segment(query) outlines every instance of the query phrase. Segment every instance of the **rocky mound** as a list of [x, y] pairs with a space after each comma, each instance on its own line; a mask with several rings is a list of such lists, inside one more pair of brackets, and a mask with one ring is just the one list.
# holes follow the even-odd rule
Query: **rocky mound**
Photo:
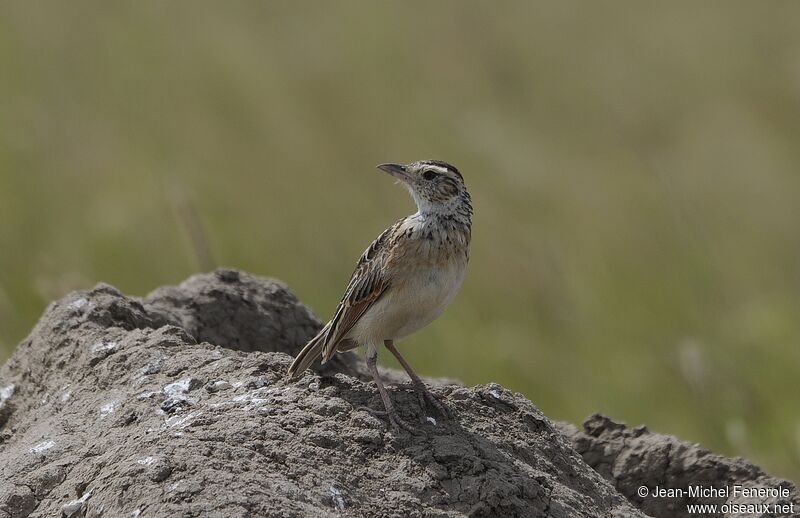
[[[732, 512], [723, 514], [735, 516], [800, 516], [800, 493], [792, 482], [771, 477], [756, 466], [741, 458], [731, 459], [714, 454], [698, 445], [681, 441], [672, 436], [649, 432], [645, 426], [631, 428], [600, 415], [593, 415], [584, 424], [583, 431], [570, 424], [559, 423], [559, 427], [572, 441], [575, 448], [589, 465], [614, 484], [617, 489], [641, 510], [656, 518], [688, 518], [703, 513], [691, 512], [690, 504], [696, 506], [695, 511], [703, 506], [713, 506], [721, 510], [725, 504]], [[655, 495], [656, 488], [679, 490], [674, 496], [659, 497]], [[646, 494], [640, 493], [642, 487], [648, 488]]]
[[[291, 384], [284, 375], [292, 357], [321, 325], [281, 282], [228, 270], [193, 277], [179, 286], [159, 289], [143, 299], [127, 297], [108, 285], [70, 295], [50, 305], [36, 327], [0, 371], [0, 518], [66, 516], [108, 517], [401, 516], [644, 516], [606, 479], [585, 463], [600, 446], [573, 429], [567, 430], [584, 455], [583, 460], [564, 433], [527, 400], [496, 385], [467, 388], [446, 383], [435, 388], [457, 415], [451, 422], [423, 414], [409, 385], [393, 386], [392, 394], [404, 419], [419, 423], [419, 434], [396, 433], [362, 407], [381, 408], [380, 399], [356, 355], [345, 355]], [[624, 454], [625, 439], [620, 448], [604, 453], [603, 467]], [[611, 480], [625, 493], [615, 466]]]

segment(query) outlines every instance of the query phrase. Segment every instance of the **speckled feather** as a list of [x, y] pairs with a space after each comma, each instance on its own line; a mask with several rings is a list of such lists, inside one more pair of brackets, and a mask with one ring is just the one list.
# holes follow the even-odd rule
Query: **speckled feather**
[[[420, 211], [394, 223], [375, 239], [360, 257], [343, 296], [332, 318], [298, 356], [290, 370], [292, 377], [301, 374], [319, 354], [324, 364], [338, 351], [345, 351], [361, 345], [376, 347], [384, 340], [398, 340], [420, 329], [438, 317], [451, 302], [461, 285], [469, 258], [472, 210], [470, 197], [464, 185], [462, 176], [453, 166], [439, 161], [421, 161], [408, 166], [419, 175], [406, 184]], [[422, 181], [421, 172], [435, 170], [438, 176], [432, 182]]]

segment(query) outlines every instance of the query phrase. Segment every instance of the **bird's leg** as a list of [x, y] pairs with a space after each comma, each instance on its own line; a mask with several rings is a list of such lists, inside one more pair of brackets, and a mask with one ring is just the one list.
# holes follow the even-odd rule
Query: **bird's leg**
[[413, 428], [399, 417], [385, 387], [380, 377], [377, 367], [377, 349], [373, 347], [368, 347], [366, 360], [367, 366], [377, 386], [380, 395], [385, 407], [387, 416], [391, 424], [394, 429], [402, 428], [410, 433], [414, 433]]
[[451, 413], [438, 397], [431, 393], [419, 376], [415, 372], [410, 365], [401, 355], [394, 345], [393, 340], [385, 340], [384, 343], [386, 347], [397, 359], [409, 376], [412, 382], [414, 389], [418, 396], [422, 410], [424, 413], [426, 400], [432, 404], [440, 413], [444, 417], [451, 417]]

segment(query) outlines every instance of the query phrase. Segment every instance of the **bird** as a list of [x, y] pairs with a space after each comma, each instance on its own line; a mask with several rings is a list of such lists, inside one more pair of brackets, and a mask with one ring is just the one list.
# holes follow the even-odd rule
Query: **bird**
[[385, 410], [371, 412], [386, 416], [395, 431], [401, 428], [413, 433], [413, 428], [400, 418], [377, 370], [378, 352], [382, 345], [395, 356], [410, 378], [424, 412], [426, 400], [445, 417], [450, 417], [450, 411], [429, 389], [399, 352], [395, 343], [425, 327], [439, 317], [454, 299], [464, 280], [469, 260], [473, 209], [471, 199], [462, 175], [455, 166], [440, 160], [421, 160], [407, 164], [389, 163], [379, 164], [377, 168], [397, 179], [409, 192], [417, 207], [417, 212], [397, 221], [380, 234], [361, 255], [334, 315], [297, 355], [288, 370], [290, 379], [296, 379], [320, 356], [322, 364], [328, 361], [337, 353], [361, 347], [366, 348], [366, 364], [381, 397]]

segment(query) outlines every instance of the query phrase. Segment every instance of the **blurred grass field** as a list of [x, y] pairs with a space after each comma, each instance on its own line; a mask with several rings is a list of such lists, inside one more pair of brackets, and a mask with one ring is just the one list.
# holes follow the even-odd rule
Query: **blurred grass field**
[[373, 168], [380, 162], [440, 158], [460, 167], [473, 195], [476, 214], [471, 268], [461, 295], [437, 323], [403, 343], [409, 361], [425, 374], [457, 377], [470, 384], [497, 381], [528, 396], [551, 417], [578, 422], [595, 411], [700, 443], [719, 452], [747, 456], [777, 475], [800, 480], [800, 91], [800, 2], [706, 2], [509, 2], [175, 2], [5, 2], [0, 5], [0, 361], [9, 355], [52, 299], [103, 280], [138, 296], [218, 263], [284, 279], [323, 319], [330, 316], [358, 255], [385, 226], [413, 209], [406, 192]]

